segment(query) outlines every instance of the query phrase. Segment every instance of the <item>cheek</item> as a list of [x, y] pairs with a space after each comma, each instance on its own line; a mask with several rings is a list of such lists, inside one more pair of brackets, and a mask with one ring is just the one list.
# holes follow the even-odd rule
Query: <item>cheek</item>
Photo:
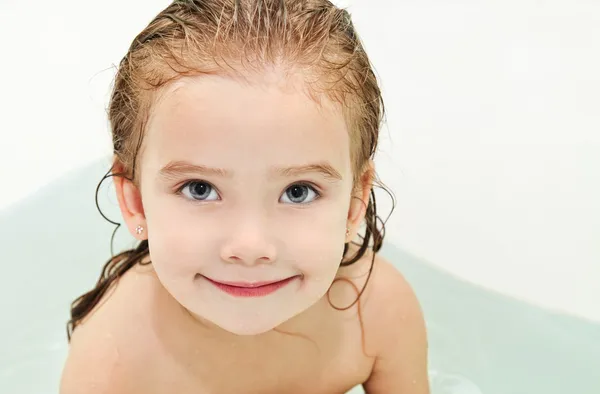
[[342, 258], [345, 238], [345, 215], [330, 210], [328, 213], [324, 213], [320, 215], [314, 215], [313, 220], [306, 222], [302, 231], [297, 231], [288, 243], [301, 266], [297, 268], [303, 271], [305, 275], [315, 278], [324, 277], [322, 278], [333, 276], [338, 268]]
[[180, 203], [171, 199], [157, 199], [149, 203], [146, 209], [146, 218], [149, 231], [148, 236], [152, 261], [157, 268], [172, 275], [189, 275], [193, 272], [198, 272], [199, 264], [209, 259], [203, 259], [201, 253], [207, 254], [215, 243], [211, 237], [215, 234], [209, 229], [214, 229], [214, 224], [208, 223], [208, 218], [193, 214], [182, 208]]

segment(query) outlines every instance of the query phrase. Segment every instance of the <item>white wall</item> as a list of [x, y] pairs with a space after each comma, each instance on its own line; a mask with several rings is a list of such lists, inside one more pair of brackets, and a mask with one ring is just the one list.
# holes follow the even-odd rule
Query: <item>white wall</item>
[[[546, 1], [434, 1], [365, 0], [337, 2], [348, 6], [383, 83], [389, 122], [383, 133], [378, 165], [381, 177], [395, 193], [399, 203], [387, 230], [391, 242], [463, 278], [537, 304], [600, 321], [600, 188], [600, 2], [578, 0]], [[105, 110], [114, 69], [133, 38], [168, 1], [146, 1], [59, 2], [7, 0], [0, 2], [0, 72], [3, 79], [0, 94], [0, 210], [29, 195], [66, 172], [111, 153]]]

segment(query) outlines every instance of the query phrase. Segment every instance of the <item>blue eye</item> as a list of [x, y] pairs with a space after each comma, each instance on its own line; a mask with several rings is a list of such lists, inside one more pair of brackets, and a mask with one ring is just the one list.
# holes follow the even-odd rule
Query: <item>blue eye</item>
[[318, 192], [312, 186], [304, 184], [295, 184], [287, 188], [280, 201], [286, 203], [299, 204], [303, 204], [308, 203], [313, 201], [320, 196]]
[[188, 198], [193, 200], [202, 201], [211, 201], [216, 200], [219, 198], [218, 194], [212, 185], [206, 182], [202, 181], [190, 181], [183, 186], [180, 191], [184, 195]]

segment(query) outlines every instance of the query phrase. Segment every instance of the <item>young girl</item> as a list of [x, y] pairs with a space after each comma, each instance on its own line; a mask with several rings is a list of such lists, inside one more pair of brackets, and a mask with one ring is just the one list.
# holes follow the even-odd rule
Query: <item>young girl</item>
[[108, 262], [95, 288], [74, 301], [68, 327], [70, 350], [61, 381], [61, 393], [292, 394], [335, 394], [363, 383], [366, 393], [428, 393], [426, 336], [422, 314], [413, 292], [399, 272], [377, 254], [384, 236], [377, 226], [373, 161], [383, 109], [378, 83], [348, 13], [325, 0], [178, 0], [169, 5], [135, 39], [119, 67], [109, 107], [114, 153], [112, 175], [123, 219], [140, 246], [115, 256]]

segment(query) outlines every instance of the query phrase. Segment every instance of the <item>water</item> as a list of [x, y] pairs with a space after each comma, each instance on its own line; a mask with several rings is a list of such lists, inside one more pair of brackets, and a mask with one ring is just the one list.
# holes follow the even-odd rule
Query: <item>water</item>
[[[540, 309], [461, 281], [391, 245], [386, 245], [382, 253], [402, 271], [416, 291], [425, 314], [430, 346], [430, 378], [433, 394], [600, 394], [600, 325]], [[23, 394], [57, 393], [60, 375], [67, 352], [65, 325], [71, 300], [92, 286], [109, 252], [109, 241], [113, 227], [102, 219], [96, 211], [94, 201], [95, 186], [106, 170], [107, 162], [103, 161], [66, 176], [28, 199], [0, 213], [0, 259], [4, 268], [0, 280], [0, 308], [3, 318], [0, 327], [0, 393]], [[103, 208], [112, 220], [121, 221], [112, 188], [104, 188], [101, 198]], [[117, 237], [116, 247], [131, 246], [130, 237]], [[361, 393], [363, 389], [357, 388], [350, 393]]]

